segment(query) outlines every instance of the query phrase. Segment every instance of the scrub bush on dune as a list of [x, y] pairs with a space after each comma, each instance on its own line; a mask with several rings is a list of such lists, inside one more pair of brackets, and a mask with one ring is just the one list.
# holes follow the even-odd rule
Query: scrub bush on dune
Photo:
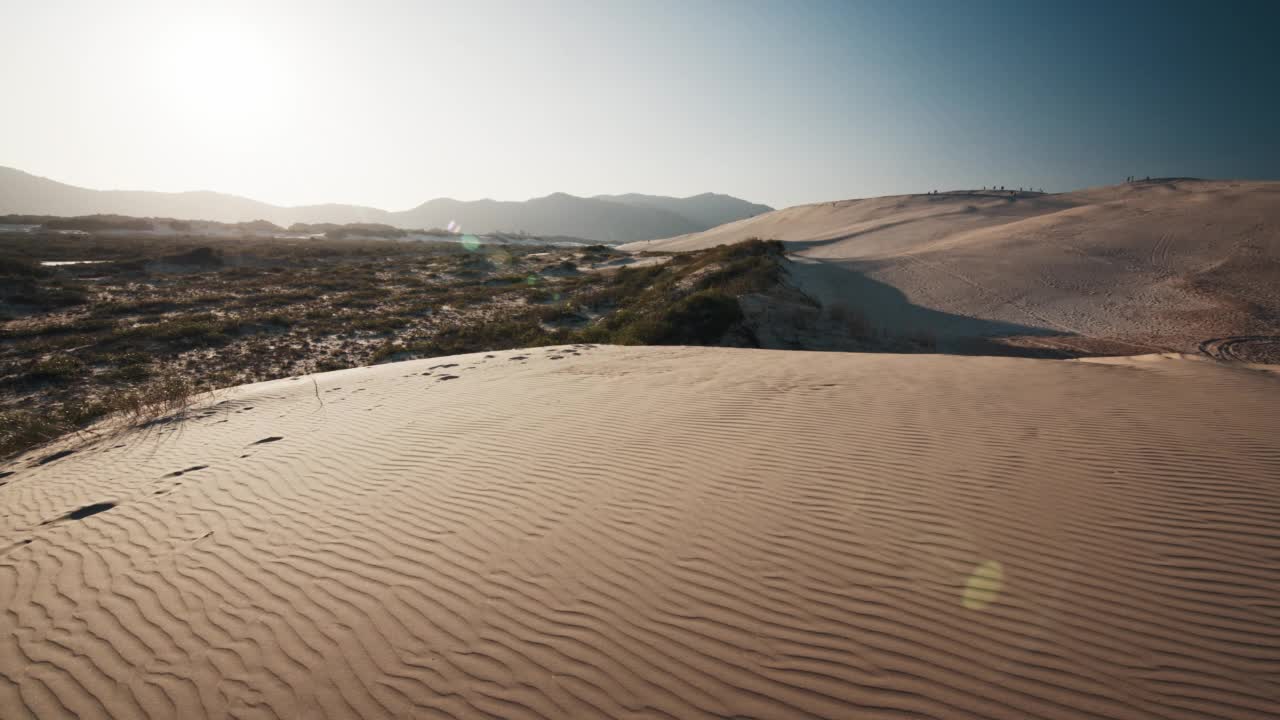
[[623, 315], [621, 326], [607, 337], [610, 342], [628, 345], [695, 345], [718, 344], [727, 332], [742, 319], [742, 313], [736, 298], [722, 292], [708, 290], [692, 294], [669, 306], [639, 317], [629, 314]]

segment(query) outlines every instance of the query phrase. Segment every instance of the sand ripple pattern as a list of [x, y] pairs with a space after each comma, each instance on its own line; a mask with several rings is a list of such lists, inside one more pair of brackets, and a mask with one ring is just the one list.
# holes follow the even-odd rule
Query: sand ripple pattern
[[1206, 361], [1162, 358], [1099, 363], [993, 358], [855, 355], [712, 349], [578, 347], [393, 364], [233, 389], [193, 420], [82, 446], [57, 446], [0, 468], [0, 619], [0, 717], [6, 718], [1050, 718], [1270, 718], [1280, 706], [1280, 376]]

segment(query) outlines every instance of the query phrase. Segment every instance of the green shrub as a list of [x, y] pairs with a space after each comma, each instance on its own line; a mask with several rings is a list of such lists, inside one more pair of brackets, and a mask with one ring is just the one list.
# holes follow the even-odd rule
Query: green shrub
[[112, 320], [90, 317], [69, 320], [65, 322], [54, 322], [47, 324], [33, 324], [20, 328], [7, 329], [0, 333], [0, 337], [7, 339], [44, 338], [71, 334], [82, 335], [91, 334], [101, 331], [114, 329], [115, 324]]
[[505, 274], [492, 277], [487, 280], [485, 284], [496, 285], [510, 285], [526, 283], [529, 277], [522, 274]]
[[778, 241], [764, 241], [753, 239], [738, 244], [718, 247], [696, 262], [695, 267], [715, 267], [715, 269], [700, 278], [696, 287], [700, 290], [715, 289], [734, 295], [764, 292], [774, 287], [781, 281], [782, 273], [780, 262], [785, 247]]
[[566, 330], [546, 331], [535, 317], [520, 317], [485, 322], [453, 325], [443, 328], [430, 338], [406, 344], [398, 341], [386, 344], [375, 351], [373, 358], [374, 363], [413, 357], [434, 357], [482, 351], [542, 346], [568, 343], [574, 341], [574, 335]]
[[320, 293], [313, 289], [303, 290], [270, 292], [248, 296], [239, 304], [250, 307], [284, 306], [311, 301], [319, 297]]
[[164, 313], [179, 309], [182, 305], [175, 301], [167, 299], [156, 299], [152, 300], [141, 300], [129, 302], [109, 302], [97, 304], [91, 309], [91, 314], [95, 316], [124, 315], [139, 314], [139, 315]]
[[203, 346], [214, 346], [224, 344], [230, 340], [229, 333], [239, 329], [240, 322], [233, 320], [220, 318], [207, 313], [162, 322], [117, 330], [115, 335], [122, 339], [141, 339], [175, 343], [180, 345]]
[[107, 410], [124, 414], [133, 422], [150, 422], [180, 410], [188, 406], [196, 392], [195, 384], [187, 375], [172, 370], [161, 373], [154, 381], [116, 396]]
[[83, 373], [85, 368], [83, 362], [70, 355], [58, 354], [35, 363], [29, 371], [25, 374], [24, 379], [34, 382], [61, 382], [69, 380]]
[[37, 412], [25, 410], [0, 411], [0, 457], [6, 457], [26, 449], [52, 440], [68, 432], [72, 427], [65, 423], [57, 413], [44, 410]]
[[552, 293], [541, 287], [532, 287], [523, 291], [523, 295], [528, 303], [541, 303], [546, 302], [552, 299]]
[[334, 300], [333, 306], [354, 309], [371, 309], [377, 307], [382, 293], [357, 291], [349, 293]]
[[384, 333], [391, 332], [409, 325], [411, 321], [409, 318], [397, 316], [374, 316], [358, 318], [351, 323], [351, 327], [356, 329]]
[[540, 321], [548, 323], [581, 318], [574, 305], [568, 302], [564, 302], [553, 305], [538, 308], [533, 312]]
[[106, 382], [121, 383], [132, 383], [139, 382], [146, 379], [152, 375], [151, 371], [147, 364], [127, 364], [115, 367], [104, 372], [100, 375], [100, 379]]
[[51, 274], [49, 270], [28, 259], [5, 255], [0, 255], [0, 276], [24, 278], [39, 278], [46, 277]]
[[55, 308], [68, 307], [85, 304], [89, 301], [89, 294], [82, 287], [55, 282], [48, 285], [23, 284], [12, 290], [3, 298], [5, 302], [17, 305], [26, 305], [41, 308]]
[[621, 325], [611, 333], [610, 340], [616, 344], [637, 345], [709, 345], [718, 344], [732, 327], [742, 320], [742, 313], [736, 298], [719, 291], [701, 291], [688, 296], [670, 306], [650, 313], [640, 314], [625, 312], [619, 314]]
[[149, 363], [151, 359], [148, 354], [138, 351], [123, 351], [105, 355], [102, 359], [111, 364], [120, 366], [131, 365], [144, 365]]
[[84, 427], [109, 413], [111, 408], [97, 401], [87, 401], [76, 403], [65, 403], [36, 411], [21, 409], [0, 411], [0, 458], [7, 457], [47, 442]]

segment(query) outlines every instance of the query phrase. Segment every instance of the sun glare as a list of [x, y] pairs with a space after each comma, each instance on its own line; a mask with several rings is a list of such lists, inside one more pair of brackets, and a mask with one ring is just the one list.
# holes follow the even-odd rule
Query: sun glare
[[180, 121], [189, 131], [202, 137], [206, 143], [233, 142], [239, 144], [270, 129], [273, 106], [283, 80], [279, 54], [273, 51], [268, 39], [247, 28], [224, 22], [190, 26], [173, 32], [158, 59], [165, 80], [163, 92]]

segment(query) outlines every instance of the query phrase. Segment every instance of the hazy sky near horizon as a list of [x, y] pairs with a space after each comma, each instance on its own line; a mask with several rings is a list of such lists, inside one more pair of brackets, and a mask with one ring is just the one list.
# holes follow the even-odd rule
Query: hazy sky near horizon
[[403, 210], [433, 197], [523, 199], [559, 191], [580, 195], [635, 192], [683, 196], [713, 190], [780, 207], [806, 202], [997, 184], [1064, 190], [1121, 181], [1126, 174], [1280, 179], [1280, 61], [1272, 44], [1280, 19], [1280, 2], [1039, 2], [886, 0], [879, 2], [546, 1], [494, 2], [360, 1], [0, 0], [0, 163], [67, 183], [102, 189], [219, 190], [283, 205], [340, 202]]

